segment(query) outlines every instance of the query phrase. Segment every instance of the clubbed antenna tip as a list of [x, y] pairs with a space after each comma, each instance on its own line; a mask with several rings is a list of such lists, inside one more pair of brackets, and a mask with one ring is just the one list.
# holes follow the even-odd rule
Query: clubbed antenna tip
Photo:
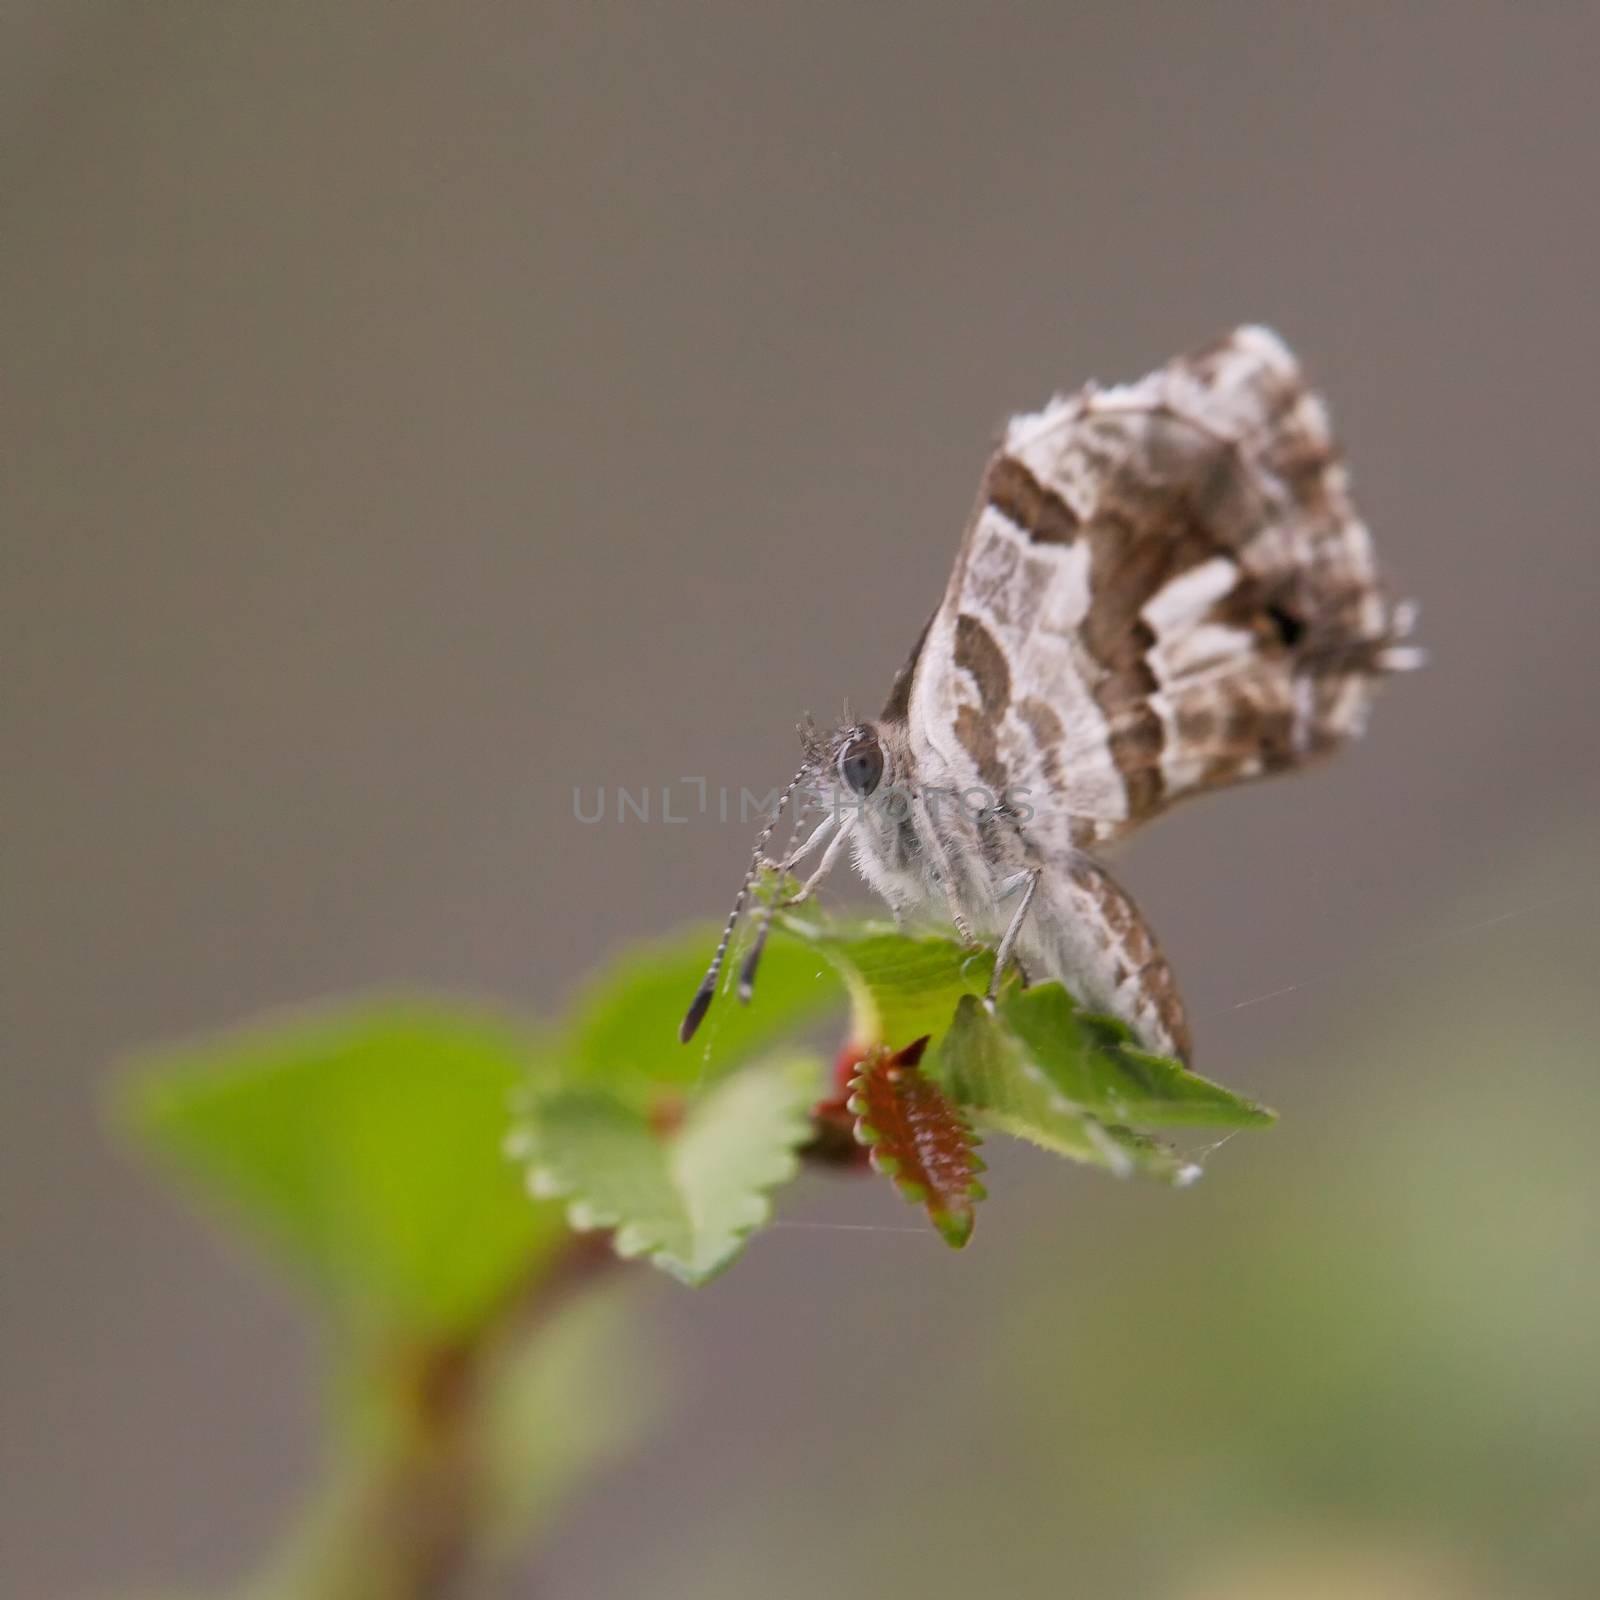
[[752, 997], [757, 971], [772, 923], [770, 910], [762, 917], [756, 937], [741, 966], [737, 991], [741, 1004], [748, 1004]]
[[710, 983], [703, 983], [695, 995], [679, 1027], [679, 1038], [681, 1043], [687, 1044], [693, 1036], [707, 1012], [714, 996], [714, 986]]

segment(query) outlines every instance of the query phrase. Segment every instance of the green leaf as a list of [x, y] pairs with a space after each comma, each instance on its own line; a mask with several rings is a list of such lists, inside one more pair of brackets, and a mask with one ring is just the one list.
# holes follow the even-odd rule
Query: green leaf
[[413, 999], [301, 1013], [146, 1057], [120, 1087], [118, 1106], [124, 1125], [219, 1212], [238, 1221], [320, 1291], [343, 1329], [379, 1335], [448, 1336], [470, 1329], [531, 1273], [565, 1233], [557, 1208], [531, 1206], [502, 1150], [509, 1093], [526, 1075], [531, 1044], [520, 1031], [487, 1013]]
[[611, 965], [576, 1001], [571, 1022], [557, 1048], [567, 1078], [609, 1088], [629, 1100], [643, 1101], [662, 1088], [710, 1081], [840, 1006], [841, 990], [814, 953], [793, 942], [774, 941], [766, 951], [752, 1001], [741, 1005], [729, 988], [737, 962], [729, 960], [726, 982], [694, 1040], [686, 1046], [678, 1042], [678, 1027], [715, 947], [718, 929], [699, 928], [635, 949]]
[[566, 1198], [568, 1219], [576, 1229], [612, 1228], [616, 1252], [625, 1259], [642, 1255], [687, 1284], [701, 1284], [730, 1264], [750, 1234], [770, 1218], [769, 1190], [796, 1175], [799, 1147], [811, 1136], [809, 1109], [821, 1087], [824, 1069], [816, 1059], [787, 1057], [751, 1066], [719, 1082], [689, 1108], [675, 1127], [664, 1127], [646, 1111], [602, 1089], [566, 1088], [535, 1099], [518, 1134], [517, 1151], [527, 1162], [529, 1186], [541, 1196]]
[[1191, 1181], [1197, 1170], [1142, 1128], [1182, 1123], [1243, 1127], [1271, 1122], [1272, 1114], [1171, 1062], [1131, 1047], [1121, 1024], [1079, 1012], [1061, 986], [1053, 983], [1007, 993], [992, 1016], [975, 998], [961, 1001], [955, 1022], [929, 1069], [956, 1101], [972, 1110], [986, 1126], [1122, 1175], [1134, 1173], [1177, 1185]]
[[1114, 1019], [1083, 1013], [1059, 982], [1008, 991], [999, 1001], [1000, 1018], [1058, 1090], [1074, 1106], [1111, 1122], [1153, 1125], [1260, 1126], [1274, 1121], [1274, 1114], [1171, 1061], [1136, 1047], [1129, 1029]]
[[1171, 1183], [1185, 1181], [1188, 1166], [1172, 1151], [1127, 1129], [1109, 1127], [1068, 1100], [1022, 1043], [973, 997], [961, 1001], [954, 1024], [928, 1070], [957, 1102], [971, 1110], [983, 1125], [1080, 1162], [1100, 1166], [1121, 1175], [1133, 1173]]
[[961, 996], [985, 992], [993, 966], [993, 953], [986, 949], [967, 949], [955, 941], [938, 937], [908, 937], [879, 924], [832, 927], [811, 916], [783, 913], [777, 926], [823, 955], [837, 969], [852, 999], [852, 1038], [862, 1046], [883, 1042], [896, 1051], [925, 1035], [937, 1041], [949, 1027]]

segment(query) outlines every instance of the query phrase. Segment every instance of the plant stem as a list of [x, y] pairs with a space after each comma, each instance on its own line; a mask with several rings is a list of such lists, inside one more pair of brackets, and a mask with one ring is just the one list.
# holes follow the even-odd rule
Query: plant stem
[[452, 1600], [464, 1594], [487, 1562], [487, 1538], [494, 1511], [482, 1445], [491, 1372], [511, 1344], [535, 1338], [553, 1313], [617, 1261], [604, 1237], [572, 1235], [554, 1260], [542, 1264], [534, 1279], [493, 1309], [469, 1335], [450, 1342], [403, 1350], [350, 1375], [348, 1443], [330, 1471], [328, 1481], [266, 1574], [246, 1590], [247, 1600]]

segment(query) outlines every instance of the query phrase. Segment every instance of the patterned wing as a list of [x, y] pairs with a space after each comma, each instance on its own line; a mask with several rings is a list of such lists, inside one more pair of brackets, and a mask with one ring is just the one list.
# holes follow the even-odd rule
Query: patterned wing
[[957, 771], [994, 792], [1027, 790], [1041, 844], [1081, 847], [1115, 838], [1184, 796], [1289, 768], [1361, 731], [1377, 675], [1411, 664], [1416, 653], [1397, 644], [1409, 627], [1409, 608], [1391, 606], [1380, 591], [1369, 534], [1353, 508], [1322, 404], [1307, 388], [1292, 355], [1273, 332], [1247, 326], [1127, 387], [1086, 390], [1012, 421], [989, 467], [948, 591], [890, 705]]

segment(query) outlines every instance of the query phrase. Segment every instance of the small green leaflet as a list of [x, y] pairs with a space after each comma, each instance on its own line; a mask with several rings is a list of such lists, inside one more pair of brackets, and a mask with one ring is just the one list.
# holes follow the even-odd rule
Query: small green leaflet
[[975, 1114], [982, 1124], [1078, 1161], [1180, 1185], [1199, 1175], [1195, 1167], [1140, 1129], [1184, 1123], [1236, 1128], [1268, 1124], [1273, 1114], [1170, 1062], [1130, 1048], [1120, 1025], [1079, 1013], [1060, 985], [1047, 984], [1004, 994], [993, 1016], [978, 999], [962, 999], [951, 1029], [926, 1069], [958, 1103]]
[[1274, 1120], [1272, 1113], [1167, 1059], [1137, 1048], [1126, 1025], [1109, 1018], [1083, 1013], [1059, 982], [1008, 991], [999, 1001], [999, 1019], [1068, 1101], [1104, 1120], [1162, 1126], [1197, 1125], [1232, 1127], [1261, 1126]]
[[566, 1199], [568, 1220], [576, 1229], [614, 1228], [616, 1253], [626, 1258], [642, 1255], [687, 1284], [702, 1284], [727, 1266], [740, 1251], [748, 1235], [771, 1216], [770, 1190], [798, 1172], [798, 1149], [811, 1135], [810, 1110], [823, 1086], [824, 1068], [817, 1058], [792, 1056], [745, 1067], [691, 1104], [674, 1127], [602, 1090], [570, 1088], [537, 1098], [514, 1138], [514, 1151], [526, 1164], [530, 1189], [539, 1196]]
[[821, 954], [837, 970], [852, 1000], [854, 1041], [864, 1046], [881, 1042], [898, 1051], [923, 1036], [937, 1040], [951, 1024], [957, 1001], [964, 995], [983, 995], [993, 968], [993, 953], [986, 949], [969, 950], [950, 939], [933, 936], [906, 936], [882, 924], [831, 927], [810, 916], [786, 913], [780, 917], [780, 927]]

